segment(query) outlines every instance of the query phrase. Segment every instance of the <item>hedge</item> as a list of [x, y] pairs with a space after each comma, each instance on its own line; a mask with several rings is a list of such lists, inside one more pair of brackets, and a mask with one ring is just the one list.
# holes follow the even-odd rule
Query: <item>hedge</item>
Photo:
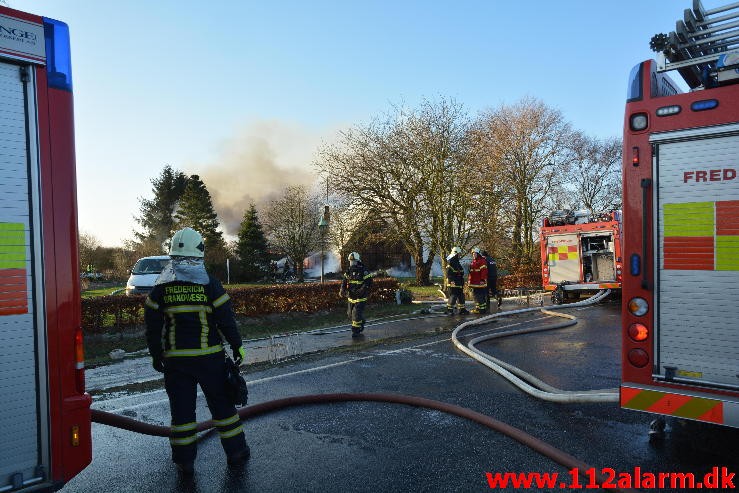
[[[250, 317], [278, 313], [297, 312], [312, 313], [345, 305], [345, 301], [338, 296], [340, 281], [334, 281], [322, 284], [316, 283], [277, 285], [244, 288], [226, 289], [234, 305], [234, 310], [237, 315]], [[99, 334], [112, 331], [121, 333], [126, 330], [139, 330], [144, 323], [143, 316], [143, 296], [112, 295], [93, 298], [82, 298], [82, 327], [85, 334]], [[378, 278], [374, 279], [369, 301], [376, 303], [394, 301], [396, 291], [400, 286], [395, 278]]]
[[528, 273], [521, 273], [504, 276], [498, 279], [497, 286], [499, 290], [511, 290], [524, 288], [535, 289], [542, 289], [542, 277], [541, 272], [530, 272]]

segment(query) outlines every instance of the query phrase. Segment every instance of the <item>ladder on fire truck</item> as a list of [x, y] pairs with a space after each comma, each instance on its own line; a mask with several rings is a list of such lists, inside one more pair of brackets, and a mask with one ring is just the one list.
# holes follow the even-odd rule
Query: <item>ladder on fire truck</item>
[[650, 42], [650, 49], [661, 54], [657, 71], [662, 72], [672, 70], [677, 70], [692, 90], [701, 86], [706, 88], [728, 83], [739, 82], [739, 1], [724, 6], [706, 10], [700, 0], [693, 0], [693, 9], [684, 9], [684, 19], [677, 21], [675, 30], [668, 35], [662, 34], [655, 35]]

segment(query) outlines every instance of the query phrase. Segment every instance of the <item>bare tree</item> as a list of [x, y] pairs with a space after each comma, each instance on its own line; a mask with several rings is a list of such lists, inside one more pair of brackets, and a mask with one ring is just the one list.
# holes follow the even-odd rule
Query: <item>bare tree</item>
[[606, 139], [602, 140], [588, 137], [582, 134], [578, 134], [572, 139], [573, 159], [569, 180], [577, 206], [587, 208], [591, 213], [609, 210], [620, 204], [621, 192], [621, 173], [622, 141], [617, 138]]
[[347, 246], [365, 216], [365, 212], [355, 205], [343, 198], [337, 198], [333, 202], [330, 212], [330, 226], [329, 226], [326, 239], [329, 246], [334, 248], [338, 254], [342, 270], [345, 265], [349, 251]]
[[398, 239], [410, 253], [416, 266], [416, 281], [420, 284], [430, 284], [430, 272], [435, 256], [440, 255], [444, 264], [445, 252], [455, 245], [466, 245], [473, 234], [471, 216], [472, 199], [461, 186], [460, 177], [464, 174], [467, 160], [466, 149], [466, 136], [469, 120], [462, 107], [454, 101], [443, 99], [435, 102], [424, 100], [418, 109], [410, 110], [395, 105], [383, 119], [377, 119], [367, 126], [357, 126], [341, 133], [339, 143], [322, 149], [320, 155], [319, 170], [336, 178], [335, 187], [354, 207], [383, 220], [391, 226], [390, 236]]
[[534, 98], [525, 98], [511, 106], [501, 105], [498, 109], [482, 114], [475, 127], [478, 145], [487, 152], [491, 161], [501, 172], [499, 177], [511, 191], [511, 215], [512, 267], [517, 270], [535, 262], [538, 257], [534, 241], [534, 226], [548, 205], [552, 191], [565, 177], [570, 151], [567, 145], [572, 131], [560, 112], [548, 107], [542, 102]]
[[321, 204], [317, 198], [310, 195], [304, 186], [291, 186], [286, 188], [281, 196], [270, 203], [266, 211], [266, 217], [264, 225], [271, 243], [275, 246], [284, 251], [288, 258], [295, 266], [299, 283], [304, 281], [303, 262], [305, 258], [320, 248], [320, 234], [318, 226], [319, 215], [322, 211]]
[[423, 191], [423, 177], [418, 173], [413, 154], [407, 144], [407, 135], [401, 121], [406, 117], [396, 108], [396, 113], [383, 119], [378, 119], [365, 126], [356, 126], [340, 133], [339, 142], [322, 148], [319, 152], [319, 160], [316, 166], [324, 173], [334, 177], [332, 182], [335, 191], [364, 212], [381, 218], [389, 224], [415, 261], [417, 282], [428, 285], [430, 270], [434, 255], [428, 245], [428, 238], [424, 236]]
[[101, 246], [100, 241], [93, 234], [86, 232], [80, 232], [79, 237], [79, 262], [80, 272], [85, 272], [89, 266], [95, 266], [96, 260], [96, 252]]
[[442, 270], [446, 273], [446, 255], [454, 245], [465, 249], [469, 246], [479, 222], [472, 212], [475, 204], [471, 190], [462, 179], [465, 175], [476, 174], [476, 170], [470, 170], [467, 134], [470, 122], [462, 106], [452, 100], [442, 100], [435, 102], [424, 100], [417, 111], [411, 113], [407, 119], [404, 126], [408, 135], [407, 142], [414, 156], [415, 168], [422, 178], [422, 200], [424, 216], [424, 231], [434, 251], [441, 258]]

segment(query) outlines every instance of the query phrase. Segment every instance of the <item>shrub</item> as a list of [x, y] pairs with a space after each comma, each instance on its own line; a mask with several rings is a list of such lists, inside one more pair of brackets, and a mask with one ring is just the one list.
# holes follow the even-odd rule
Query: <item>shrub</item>
[[[298, 312], [313, 313], [341, 306], [346, 302], [338, 296], [340, 282], [335, 281], [322, 284], [316, 283], [261, 286], [227, 289], [237, 315], [244, 316], [257, 316], [275, 313]], [[143, 324], [144, 296], [132, 296], [117, 295], [82, 299], [82, 326], [85, 334], [98, 334], [106, 332], [116, 332], [122, 335], [125, 330], [139, 330]], [[369, 299], [369, 303], [395, 302], [395, 293], [399, 286], [394, 278], [374, 279]]]

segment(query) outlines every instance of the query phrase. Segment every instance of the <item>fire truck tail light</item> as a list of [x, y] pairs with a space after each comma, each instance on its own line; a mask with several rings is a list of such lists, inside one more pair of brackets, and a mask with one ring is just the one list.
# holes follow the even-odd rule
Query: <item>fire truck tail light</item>
[[630, 271], [631, 275], [636, 276], [640, 275], [641, 271], [641, 260], [639, 254], [632, 254], [630, 258]]
[[75, 425], [71, 427], [71, 445], [76, 447], [80, 445], [80, 437], [79, 426]]
[[629, 363], [636, 367], [641, 368], [645, 367], [649, 362], [649, 357], [646, 351], [642, 349], [631, 349], [628, 354], [628, 359]]
[[633, 147], [632, 148], [632, 165], [635, 166], [639, 166], [640, 162], [639, 153], [639, 148], [635, 146]]
[[80, 326], [75, 332], [75, 382], [77, 391], [82, 395], [85, 391], [84, 364], [83, 334]]
[[630, 116], [630, 127], [632, 131], [640, 131], [646, 129], [648, 125], [648, 118], [646, 113], [636, 113]]
[[649, 306], [646, 300], [640, 297], [636, 297], [631, 299], [628, 304], [628, 309], [630, 313], [636, 316], [641, 316], [645, 315], [648, 311]]
[[649, 332], [646, 326], [640, 323], [636, 323], [630, 325], [628, 329], [628, 334], [631, 339], [636, 342], [643, 342], [648, 338]]

